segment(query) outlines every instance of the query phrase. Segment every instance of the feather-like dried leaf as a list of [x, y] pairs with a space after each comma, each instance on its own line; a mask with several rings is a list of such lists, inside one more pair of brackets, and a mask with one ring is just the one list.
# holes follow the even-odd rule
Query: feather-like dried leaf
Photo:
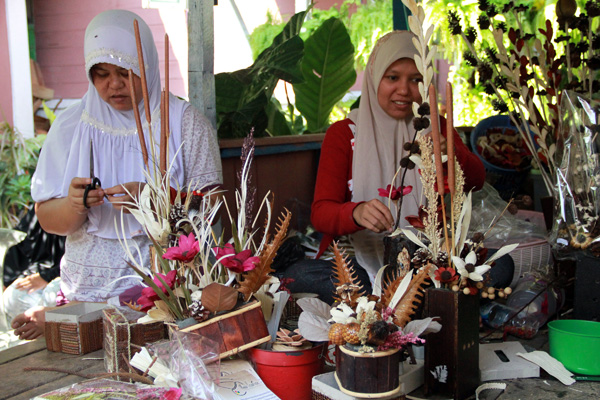
[[237, 303], [238, 297], [238, 291], [234, 288], [214, 282], [206, 286], [202, 291], [201, 302], [205, 309], [211, 312], [226, 311], [233, 309]]
[[[344, 251], [340, 251], [337, 242], [333, 241], [332, 250], [334, 254], [333, 278], [337, 281], [336, 286], [339, 287], [346, 285], [350, 287], [358, 287], [358, 289], [350, 295], [350, 302], [355, 302], [360, 297], [364, 295], [363, 286], [358, 284], [358, 280], [356, 276], [356, 273], [352, 267], [347, 262], [348, 258]], [[334, 292], [334, 299], [340, 302], [346, 302], [346, 300], [341, 297], [339, 291]]]
[[271, 241], [263, 249], [259, 256], [260, 260], [254, 269], [243, 274], [243, 279], [238, 290], [244, 295], [244, 300], [248, 301], [253, 293], [257, 292], [260, 288], [270, 277], [270, 273], [274, 271], [271, 266], [279, 248], [285, 239], [291, 218], [291, 212], [286, 209], [283, 214], [283, 218], [279, 217], [279, 222], [276, 228], [276, 233]]
[[300, 315], [298, 323], [299, 329], [302, 336], [308, 340], [315, 342], [325, 342], [329, 341], [328, 333], [330, 325], [325, 318], [312, 314], [303, 311]]
[[[430, 284], [428, 280], [429, 276], [429, 271], [432, 267], [430, 264], [421, 268], [413, 278], [407, 290], [395, 309], [396, 324], [401, 327], [403, 327], [410, 321], [412, 316], [415, 312], [422, 300], [423, 293], [426, 286]], [[417, 297], [419, 294], [421, 298]]]
[[330, 312], [332, 307], [328, 304], [321, 300], [317, 298], [301, 298], [296, 301], [297, 305], [305, 312], [310, 313], [328, 320], [331, 316]]

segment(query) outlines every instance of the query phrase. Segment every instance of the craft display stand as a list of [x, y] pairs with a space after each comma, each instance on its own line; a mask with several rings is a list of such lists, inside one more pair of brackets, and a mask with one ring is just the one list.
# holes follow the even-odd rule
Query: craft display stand
[[271, 339], [267, 327], [262, 311], [260, 301], [253, 300], [239, 308], [225, 314], [219, 315], [201, 323], [182, 329], [181, 332], [190, 332], [211, 338], [219, 343], [219, 350], [221, 359], [238, 353], [242, 351], [266, 342]]
[[448, 395], [458, 400], [467, 398], [474, 393], [479, 384], [479, 296], [469, 295], [444, 289], [426, 289], [424, 312], [424, 317], [440, 317], [442, 328], [438, 333], [427, 334], [425, 348], [425, 372], [424, 389], [425, 395], [438, 394]]
[[104, 303], [77, 303], [79, 304], [68, 305], [52, 310], [46, 311], [45, 334], [46, 346], [49, 351], [78, 355], [89, 353], [103, 348], [102, 317], [102, 309], [107, 305]]

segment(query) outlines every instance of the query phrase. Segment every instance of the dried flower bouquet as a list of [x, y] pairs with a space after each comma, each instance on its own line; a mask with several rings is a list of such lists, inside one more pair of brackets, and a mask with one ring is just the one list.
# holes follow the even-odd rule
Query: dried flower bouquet
[[[147, 287], [142, 290], [142, 295], [135, 307], [147, 312], [150, 319], [170, 321], [178, 321], [193, 318], [190, 323], [200, 322], [218, 313], [229, 311], [250, 300], [253, 294], [270, 286], [279, 288], [278, 280], [270, 275], [272, 262], [279, 247], [285, 238], [292, 214], [287, 210], [276, 224], [273, 236], [269, 234], [272, 222], [272, 207], [267, 194], [259, 208], [266, 207], [266, 220], [264, 226], [258, 228], [256, 219], [252, 219], [253, 200], [250, 185], [250, 170], [254, 152], [254, 140], [251, 133], [245, 141], [242, 158], [243, 166], [240, 176], [240, 188], [236, 190], [236, 205], [232, 211], [223, 201], [219, 190], [213, 189], [204, 193], [194, 190], [193, 182], [186, 189], [178, 187], [176, 179], [171, 176], [168, 157], [168, 104], [164, 104], [168, 97], [163, 91], [161, 106], [162, 135], [159, 145], [160, 153], [157, 158], [152, 132], [149, 136], [151, 154], [144, 153], [146, 183], [142, 191], [128, 207], [152, 242], [153, 265], [145, 265], [133, 255], [131, 240], [121, 240], [122, 245], [129, 259], [129, 264], [142, 278]], [[227, 208], [233, 232], [232, 239], [228, 241], [212, 229], [223, 203]], [[148, 98], [144, 75], [142, 66], [142, 83], [145, 105]], [[142, 132], [137, 107], [133, 106], [139, 133]], [[141, 46], [138, 38], [138, 58], [143, 66]], [[146, 149], [144, 135], [140, 134], [141, 148]], [[132, 91], [132, 101], [136, 104], [135, 95]], [[146, 111], [147, 119], [152, 114]], [[139, 255], [142, 249], [135, 249]]]
[[[502, 113], [508, 112], [540, 171], [548, 192], [552, 194], [556, 183], [556, 172], [559, 166], [556, 160], [559, 121], [563, 119], [559, 106], [565, 90], [574, 90], [591, 98], [597, 95], [600, 83], [600, 37], [597, 33], [600, 21], [600, 1], [588, 0], [578, 16], [575, 1], [558, 0], [556, 7], [558, 27], [547, 19], [545, 29], [527, 33], [523, 23], [530, 6], [509, 1], [501, 7], [494, 5], [488, 0], [479, 0], [479, 7], [482, 12], [478, 20], [479, 30], [473, 26], [463, 29], [459, 14], [451, 10], [448, 15], [449, 27], [452, 34], [461, 36], [469, 49], [464, 55], [464, 60], [476, 70], [479, 84], [484, 86], [486, 93], [493, 98], [492, 103], [495, 109]], [[516, 26], [508, 26], [507, 13]]]

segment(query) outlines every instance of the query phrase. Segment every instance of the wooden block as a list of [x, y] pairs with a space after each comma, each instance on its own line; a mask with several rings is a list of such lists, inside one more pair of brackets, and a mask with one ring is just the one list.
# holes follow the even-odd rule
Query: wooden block
[[427, 335], [425, 346], [425, 374], [424, 391], [427, 396], [434, 393], [449, 395], [458, 400], [466, 398], [474, 394], [479, 382], [479, 297], [443, 289], [426, 289], [424, 313], [424, 317], [440, 317], [442, 326], [440, 332]]

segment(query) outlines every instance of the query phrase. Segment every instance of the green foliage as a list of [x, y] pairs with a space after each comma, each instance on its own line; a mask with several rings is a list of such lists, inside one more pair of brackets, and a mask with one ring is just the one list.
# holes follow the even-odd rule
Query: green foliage
[[[358, 6], [355, 13], [350, 16], [348, 26], [352, 42], [356, 51], [355, 55], [356, 65], [359, 70], [364, 70], [371, 52], [377, 40], [387, 33], [393, 31], [393, 2], [389, 0], [375, 0]], [[348, 0], [343, 4], [360, 4], [360, 0]]]
[[33, 202], [30, 194], [31, 176], [35, 170], [40, 148], [45, 138], [45, 134], [29, 139], [24, 139], [22, 135], [5, 122], [0, 127], [0, 189], [0, 228], [13, 228]]
[[218, 134], [220, 138], [246, 137], [251, 128], [255, 128], [255, 136], [263, 135], [268, 123], [267, 109], [275, 87], [280, 78], [292, 84], [303, 81], [300, 63], [305, 45], [299, 35], [306, 12], [301, 12], [292, 17], [281, 32], [274, 39], [272, 44], [259, 55], [253, 65], [246, 69], [228, 73], [223, 73], [215, 75], [217, 122]]
[[305, 54], [301, 66], [304, 79], [304, 83], [294, 84], [294, 90], [296, 97], [296, 106], [306, 119], [308, 132], [322, 132], [329, 126], [329, 116], [336, 103], [341, 100], [344, 95], [356, 80], [356, 73], [353, 66], [354, 49], [346, 29], [340, 19], [333, 17], [325, 21], [305, 42]]
[[276, 36], [282, 31], [285, 24], [280, 22], [275, 21], [273, 16], [268, 10], [267, 15], [267, 21], [261, 25], [255, 28], [255, 29], [251, 34], [249, 38], [250, 48], [251, 46], [253, 60], [256, 60], [259, 54], [270, 46]]
[[[442, 52], [443, 56], [451, 65], [449, 80], [454, 83], [454, 107], [458, 125], [474, 126], [483, 118], [497, 114], [492, 105], [492, 97], [484, 92], [484, 87], [478, 80], [477, 71], [465, 62], [464, 55], [468, 48], [465, 42], [450, 33], [448, 22], [448, 11], [455, 12], [462, 22], [463, 28], [472, 27], [477, 33], [477, 40], [483, 48], [495, 47], [492, 31], [480, 29], [478, 19], [482, 12], [477, 1], [441, 0], [428, 0], [424, 6], [425, 11], [430, 21], [435, 27], [434, 39], [438, 45], [438, 51]], [[494, 18], [495, 23], [505, 22], [508, 27], [520, 27], [524, 32], [537, 33], [540, 28], [545, 29], [545, 23], [547, 18], [552, 21], [554, 31], [558, 30], [555, 13], [556, 0], [537, 0], [525, 3], [530, 7], [527, 11], [523, 12], [518, 21], [512, 12], [501, 12], [503, 7], [508, 4], [508, 0], [488, 0], [488, 3], [495, 7], [499, 12]], [[586, 0], [577, 0], [578, 8], [582, 10]], [[557, 51], [564, 52], [564, 48], [561, 44], [557, 44]], [[507, 39], [505, 45], [509, 45]]]

